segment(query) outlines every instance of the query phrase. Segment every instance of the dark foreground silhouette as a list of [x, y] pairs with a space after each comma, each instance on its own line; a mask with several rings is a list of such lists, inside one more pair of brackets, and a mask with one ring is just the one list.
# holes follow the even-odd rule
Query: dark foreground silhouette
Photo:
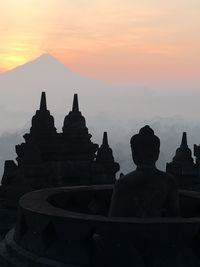
[[[106, 133], [104, 133], [103, 143], [100, 148], [90, 140], [91, 136], [88, 131], [84, 118], [79, 110], [77, 94], [74, 97], [73, 108], [65, 118], [62, 133], [57, 133], [54, 124], [53, 119], [47, 109], [45, 96], [43, 92], [40, 107], [33, 118], [30, 133], [25, 135], [25, 142], [17, 148], [17, 165], [13, 162], [8, 161], [5, 166], [4, 176], [0, 192], [1, 202], [1, 227], [11, 227], [5, 219], [8, 214], [16, 212], [17, 201], [16, 192], [22, 193], [23, 185], [26, 190], [41, 189], [24, 195], [19, 201], [18, 208], [17, 222], [14, 228], [8, 232], [0, 244], [0, 266], [21, 267], [51, 267], [55, 266], [90, 267], [200, 267], [200, 192], [190, 191], [197, 188], [199, 176], [200, 146], [195, 146], [196, 164], [191, 158], [191, 151], [187, 145], [186, 133], [184, 133], [181, 145], [177, 150], [172, 162], [168, 165], [168, 172], [174, 174], [176, 181], [169, 175], [156, 169], [155, 164], [159, 155], [160, 140], [149, 126], [142, 128], [138, 134], [132, 137], [131, 142], [133, 160], [137, 166], [136, 171], [123, 176], [113, 185], [119, 166], [114, 160], [112, 150], [109, 146]], [[180, 190], [178, 195], [176, 182], [186, 190]], [[53, 188], [44, 189], [47, 185]]]
[[123, 217], [127, 216], [131, 217], [171, 217], [179, 215], [179, 206], [177, 185], [173, 177], [165, 173], [160, 171], [156, 168], [155, 164], [158, 159], [159, 153], [160, 141], [158, 137], [154, 135], [153, 130], [148, 126], [144, 126], [139, 132], [139, 134], [134, 135], [131, 139], [131, 145], [133, 161], [137, 166], [136, 170], [124, 176], [121, 176], [115, 185], [111, 205], [110, 216], [119, 216]]

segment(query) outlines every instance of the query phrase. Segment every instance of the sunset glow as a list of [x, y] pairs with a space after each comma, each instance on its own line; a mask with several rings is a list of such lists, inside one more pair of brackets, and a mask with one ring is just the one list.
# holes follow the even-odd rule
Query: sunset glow
[[20, 55], [15, 54], [11, 54], [9, 57], [9, 55], [4, 57], [4, 60], [2, 60], [2, 70], [3, 68], [6, 72], [6, 70], [14, 68], [15, 66], [19, 66], [24, 64], [25, 63], [29, 60], [29, 59], [28, 55], [27, 58], [24, 57], [19, 54]]
[[1, 14], [0, 23], [0, 70], [8, 70], [25, 63], [37, 57], [43, 53], [49, 53], [56, 57], [72, 70], [94, 77], [111, 81], [141, 83], [145, 80], [150, 82], [158, 80], [162, 81], [186, 79], [200, 81], [199, 75], [200, 63], [200, 37], [199, 32], [200, 18], [199, 14], [200, 6], [200, 0], [171, 1], [149, 0], [134, 1], [104, 0], [99, 1], [79, 0], [70, 1], [58, 0], [1, 0], [0, 5]]

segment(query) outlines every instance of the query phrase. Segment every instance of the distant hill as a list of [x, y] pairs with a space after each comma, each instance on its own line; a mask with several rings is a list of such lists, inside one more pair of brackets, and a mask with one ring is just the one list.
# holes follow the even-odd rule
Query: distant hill
[[3, 132], [4, 136], [0, 140], [0, 161], [6, 159], [10, 154], [10, 158], [14, 158], [14, 146], [19, 137], [18, 133], [16, 137], [4, 133], [8, 132], [14, 133], [21, 132], [25, 129], [28, 130], [31, 123], [31, 119], [39, 105], [40, 95], [42, 91], [46, 91], [47, 97], [48, 107], [55, 118], [56, 126], [60, 130], [65, 116], [71, 109], [73, 94], [78, 92], [80, 108], [86, 119], [88, 127], [93, 136], [94, 141], [100, 143], [102, 137], [103, 131], [108, 131], [110, 141], [117, 159], [126, 170], [132, 168], [129, 141], [132, 134], [138, 132], [139, 128], [149, 123], [161, 138], [161, 155], [160, 164], [164, 168], [165, 164], [173, 155], [178, 145], [183, 131], [188, 131], [189, 144], [192, 146], [194, 142], [200, 143], [200, 108], [199, 104], [200, 100], [200, 91], [195, 91], [191, 88], [187, 90], [174, 87], [169, 89], [159, 88], [146, 88], [138, 85], [122, 86], [112, 85], [106, 82], [89, 77], [84, 76], [71, 70], [52, 56], [47, 53], [34, 60], [5, 73], [0, 74], [0, 136]]
[[[41, 91], [46, 91], [49, 108], [54, 114], [65, 114], [71, 107], [72, 98], [74, 93], [78, 93], [79, 95], [81, 109], [86, 116], [94, 116], [105, 113], [112, 117], [112, 121], [117, 120], [119, 124], [127, 125], [131, 121], [136, 119], [140, 120], [144, 119], [150, 120], [156, 117], [168, 117], [181, 116], [186, 118], [191, 117], [196, 117], [199, 112], [199, 106], [200, 92], [189, 90], [183, 90], [156, 88], [145, 88], [141, 86], [134, 85], [130, 86], [122, 86], [112, 85], [103, 81], [97, 80], [90, 77], [86, 77], [69, 69], [55, 58], [48, 54], [43, 54], [38, 58], [14, 69], [5, 73], [0, 74], [0, 114], [6, 113], [6, 121], [2, 119], [3, 123], [0, 132], [7, 129], [21, 128], [35, 111], [38, 105]], [[58, 124], [62, 123], [59, 120]]]
[[82, 76], [71, 71], [64, 66], [64, 65], [49, 54], [45, 54], [32, 61], [0, 75], [0, 107], [5, 108], [6, 110], [18, 112], [33, 112], [35, 109], [39, 99], [41, 91], [46, 91], [50, 108], [57, 112], [62, 112], [70, 108], [72, 99], [74, 92], [82, 93], [81, 97], [83, 102], [90, 97], [92, 102], [94, 95], [103, 90], [106, 90], [108, 86], [102, 82], [94, 79]]
[[[5, 73], [0, 74], [0, 110], [1, 114], [6, 113], [6, 123], [2, 117], [3, 126], [0, 131], [8, 129], [13, 129], [20, 128], [30, 119], [30, 115], [34, 113], [38, 105], [41, 91], [46, 91], [47, 93], [48, 106], [53, 114], [63, 114], [63, 117], [70, 110], [73, 96], [74, 93], [78, 93], [79, 95], [81, 109], [86, 116], [94, 116], [105, 113], [112, 116], [112, 120], [115, 120], [114, 115], [118, 121], [119, 114], [128, 113], [132, 116], [137, 107], [142, 108], [141, 104], [134, 95], [142, 92], [136, 90], [133, 92], [132, 88], [124, 88], [112, 85], [105, 82], [81, 75], [72, 71], [66, 67], [60, 62], [49, 54], [44, 54], [38, 58], [14, 69]], [[146, 100], [148, 97], [148, 92], [146, 92]]]

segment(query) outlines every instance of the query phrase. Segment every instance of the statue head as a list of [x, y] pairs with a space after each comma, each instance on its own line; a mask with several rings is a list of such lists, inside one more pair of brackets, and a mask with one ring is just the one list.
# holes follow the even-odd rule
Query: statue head
[[160, 140], [155, 134], [154, 136], [154, 131], [147, 125], [140, 129], [139, 133], [133, 136], [132, 137], [130, 143], [131, 143], [132, 155], [133, 160], [136, 165], [155, 165], [155, 163], [158, 159], [159, 153], [160, 144]]

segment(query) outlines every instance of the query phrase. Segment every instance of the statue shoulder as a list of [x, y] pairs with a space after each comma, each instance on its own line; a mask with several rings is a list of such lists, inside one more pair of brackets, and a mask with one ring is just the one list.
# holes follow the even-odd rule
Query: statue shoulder
[[172, 175], [167, 173], [163, 172], [168, 183], [170, 187], [178, 188], [178, 184], [176, 179], [175, 176]]
[[129, 180], [134, 178], [136, 175], [136, 171], [133, 171], [129, 173], [120, 177], [117, 181], [119, 183], [121, 183], [122, 181], [122, 183]]
[[116, 182], [115, 185], [115, 187], [124, 187], [122, 188], [126, 187], [126, 188], [131, 185], [135, 183], [136, 179], [137, 181], [138, 179], [137, 175], [138, 176], [136, 171], [133, 171], [129, 173], [120, 177]]
[[169, 186], [169, 188], [175, 187], [173, 188], [178, 188], [178, 184], [176, 178], [172, 175], [160, 170], [156, 169], [156, 173], [157, 173], [159, 179], [161, 178], [163, 182]]
[[173, 175], [172, 175], [163, 171], [156, 169], [156, 170], [160, 175], [161, 176], [165, 177], [166, 179], [170, 181], [174, 181], [175, 183], [176, 179]]

